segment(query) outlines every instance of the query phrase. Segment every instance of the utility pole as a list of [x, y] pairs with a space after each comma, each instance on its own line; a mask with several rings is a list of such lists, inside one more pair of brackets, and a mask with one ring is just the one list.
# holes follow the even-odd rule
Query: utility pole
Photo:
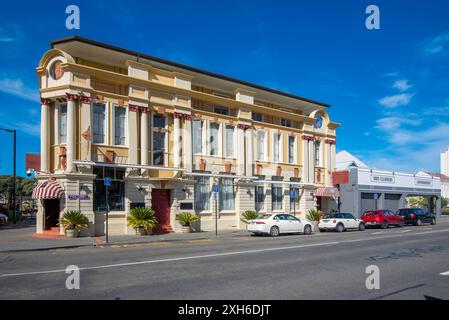
[[13, 224], [16, 224], [16, 130], [13, 130], [4, 128], [0, 128], [0, 130], [12, 133], [13, 135], [13, 180], [12, 193], [13, 213]]

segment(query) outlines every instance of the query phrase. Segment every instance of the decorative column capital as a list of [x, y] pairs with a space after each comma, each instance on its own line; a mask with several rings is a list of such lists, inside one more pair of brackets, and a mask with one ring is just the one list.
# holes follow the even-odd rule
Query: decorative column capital
[[139, 107], [139, 109], [142, 114], [146, 114], [150, 112], [150, 109], [147, 107]]
[[67, 101], [78, 101], [79, 97], [78, 95], [74, 94], [66, 93]]
[[90, 104], [92, 102], [92, 98], [87, 96], [81, 96], [80, 99], [82, 104]]
[[247, 124], [238, 124], [237, 127], [239, 129], [243, 129], [241, 130], [245, 131], [252, 128], [252, 126]]
[[336, 145], [336, 140], [326, 139], [325, 142], [327, 144], [332, 145]]
[[130, 111], [134, 112], [138, 112], [139, 108], [139, 106], [132, 104], [128, 104], [128, 107]]
[[183, 119], [185, 121], [190, 121], [192, 120], [192, 116], [188, 114], [178, 112], [174, 112], [173, 115], [174, 119]]
[[302, 137], [303, 140], [308, 141], [313, 141], [316, 139], [312, 136], [304, 135]]
[[52, 104], [52, 100], [48, 98], [43, 98], [41, 97], [40, 99], [41, 105], [50, 105]]

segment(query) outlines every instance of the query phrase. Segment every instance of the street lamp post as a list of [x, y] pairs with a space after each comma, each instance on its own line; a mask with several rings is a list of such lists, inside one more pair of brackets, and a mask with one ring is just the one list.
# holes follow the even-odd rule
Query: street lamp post
[[8, 132], [13, 133], [13, 188], [12, 192], [13, 200], [12, 199], [13, 205], [13, 224], [16, 224], [16, 130], [7, 129], [3, 128], [0, 128], [0, 130]]

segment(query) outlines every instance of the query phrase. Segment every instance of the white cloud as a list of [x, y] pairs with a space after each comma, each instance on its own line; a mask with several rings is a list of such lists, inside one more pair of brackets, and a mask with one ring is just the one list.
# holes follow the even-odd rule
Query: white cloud
[[6, 78], [4, 79], [0, 79], [0, 92], [1, 92], [21, 98], [25, 100], [34, 101], [32, 102], [37, 102], [39, 97], [38, 91], [28, 88], [24, 85], [23, 81], [19, 79], [10, 79]]
[[444, 33], [443, 33], [424, 43], [424, 47], [423, 48], [424, 52], [426, 55], [430, 55], [447, 54], [449, 51], [449, 31], [448, 31]]
[[419, 119], [414, 119], [402, 117], [390, 116], [388, 117], [381, 118], [376, 121], [377, 125], [376, 128], [385, 131], [393, 130], [398, 128], [402, 125], [404, 124], [408, 125], [417, 126], [421, 124], [421, 120]]
[[400, 90], [402, 92], [406, 91], [412, 87], [414, 86], [410, 84], [409, 83], [407, 79], [403, 79], [401, 80], [396, 80], [393, 85], [393, 88]]
[[409, 104], [414, 95], [415, 94], [404, 93], [403, 94], [399, 94], [390, 96], [387, 96], [383, 98], [378, 101], [381, 105], [386, 107], [391, 108], [402, 106], [405, 106]]
[[12, 42], [19, 41], [23, 39], [23, 33], [21, 27], [15, 24], [9, 24], [0, 28], [0, 43], [5, 42], [9, 43]]

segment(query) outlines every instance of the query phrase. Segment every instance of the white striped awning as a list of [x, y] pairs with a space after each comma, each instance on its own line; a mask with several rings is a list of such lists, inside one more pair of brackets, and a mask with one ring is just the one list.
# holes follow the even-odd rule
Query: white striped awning
[[340, 196], [339, 191], [337, 188], [329, 187], [320, 187], [322, 188], [317, 188], [315, 191], [315, 196], [320, 197], [331, 197], [335, 198]]
[[32, 194], [32, 198], [35, 199], [60, 199], [64, 197], [64, 190], [60, 184], [55, 180], [48, 180], [38, 183], [38, 184], [33, 190]]

